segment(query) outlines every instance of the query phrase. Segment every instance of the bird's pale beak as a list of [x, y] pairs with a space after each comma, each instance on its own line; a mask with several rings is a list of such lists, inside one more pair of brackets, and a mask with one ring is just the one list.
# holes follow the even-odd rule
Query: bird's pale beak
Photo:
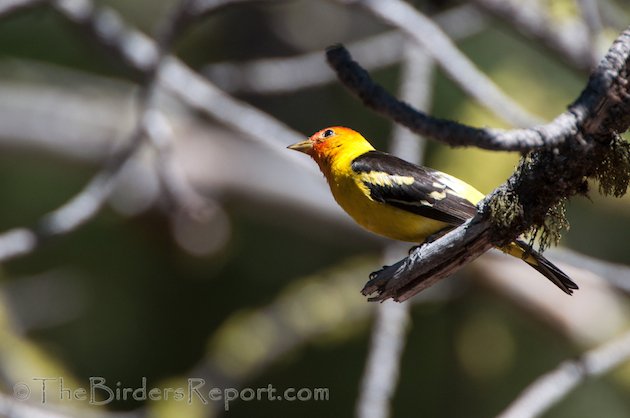
[[296, 143], [288, 146], [287, 148], [293, 150], [294, 150], [308, 154], [313, 148], [313, 142], [307, 139], [307, 140]]

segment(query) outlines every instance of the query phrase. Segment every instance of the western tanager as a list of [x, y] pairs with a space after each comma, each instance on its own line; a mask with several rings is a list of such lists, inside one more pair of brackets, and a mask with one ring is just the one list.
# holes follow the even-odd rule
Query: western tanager
[[[442, 172], [413, 164], [389, 154], [378, 151], [358, 132], [344, 127], [331, 127], [319, 131], [306, 140], [287, 147], [310, 155], [320, 167], [338, 204], [360, 225], [373, 232], [395, 240], [407, 241], [421, 244], [432, 235], [456, 227], [475, 215], [477, 211], [476, 204], [484, 198], [483, 194], [465, 182]], [[517, 240], [500, 249], [506, 253], [523, 260], [568, 294], [578, 287], [567, 275], [523, 241]]]

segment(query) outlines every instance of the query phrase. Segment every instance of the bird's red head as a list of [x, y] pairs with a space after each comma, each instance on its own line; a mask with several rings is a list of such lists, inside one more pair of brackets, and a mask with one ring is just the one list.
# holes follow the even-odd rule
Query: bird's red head
[[373, 148], [361, 134], [349, 128], [338, 126], [324, 128], [314, 134], [306, 140], [289, 146], [288, 148], [308, 154], [320, 164], [325, 161], [330, 160], [338, 154], [353, 154], [358, 151], [364, 152]]

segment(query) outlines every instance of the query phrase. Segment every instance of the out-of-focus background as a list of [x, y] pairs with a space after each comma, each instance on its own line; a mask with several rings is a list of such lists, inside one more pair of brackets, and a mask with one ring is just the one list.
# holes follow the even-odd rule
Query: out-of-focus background
[[[510, 128], [514, 122], [470, 97], [450, 73], [459, 69], [444, 70], [374, 9], [337, 1], [241, 1], [194, 18], [189, 15], [166, 51], [179, 58], [151, 84], [141, 64], [157, 54], [139, 34], [154, 36], [177, 4], [171, 0], [48, 1], [9, 14], [5, 3], [0, 28], [0, 228], [11, 233], [0, 237], [1, 274], [0, 291], [0, 389], [10, 397], [67, 416], [100, 415], [148, 416], [351, 416], [357, 405], [377, 307], [359, 293], [370, 272], [407, 254], [408, 246], [399, 247], [359, 229], [336, 207], [315, 164], [284, 147], [328, 125], [345, 125], [360, 131], [380, 149], [392, 149], [391, 137], [407, 135], [365, 107], [341, 86], [325, 63], [325, 47], [342, 42], [383, 87], [435, 115], [472, 125]], [[627, 240], [630, 223], [629, 199], [600, 198], [594, 183], [590, 195], [567, 203], [571, 228], [562, 238], [562, 249], [548, 252], [582, 287], [570, 299], [533, 270], [498, 253], [487, 254], [456, 275], [411, 300], [398, 386], [393, 391], [391, 416], [486, 417], [498, 414], [534, 379], [581, 352], [610, 340], [630, 326], [627, 291], [630, 275], [621, 265], [630, 263]], [[630, 7], [626, 1], [426, 1], [409, 2], [441, 28], [471, 62], [527, 113], [546, 121], [565, 110], [585, 86], [590, 70], [630, 20]], [[208, 388], [327, 389], [328, 399], [303, 401], [234, 400], [225, 413], [223, 402], [114, 400], [101, 406], [60, 397], [61, 376], [64, 388], [89, 388], [89, 377], [104, 377], [110, 388], [139, 388], [145, 376], [148, 388], [186, 388], [189, 378], [204, 378]], [[519, 155], [449, 147], [408, 137], [393, 149], [406, 159], [419, 159], [489, 192], [511, 174]], [[630, 416], [630, 364], [580, 386], [545, 415], [555, 417]], [[50, 377], [48, 398], [43, 406], [41, 379]], [[34, 241], [22, 227], [32, 228], [43, 240]], [[69, 211], [52, 212], [70, 201]]]

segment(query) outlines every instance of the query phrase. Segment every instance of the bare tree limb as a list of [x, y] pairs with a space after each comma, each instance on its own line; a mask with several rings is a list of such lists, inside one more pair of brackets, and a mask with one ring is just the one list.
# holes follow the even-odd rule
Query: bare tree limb
[[407, 329], [410, 321], [409, 314], [410, 304], [398, 304], [391, 301], [387, 301], [380, 305], [377, 310], [376, 319], [370, 343], [370, 349], [361, 383], [360, 396], [357, 402], [357, 418], [385, 418], [391, 416], [390, 409], [390, 402], [394, 396], [400, 372], [400, 363], [406, 340]]
[[[609, 146], [619, 133], [625, 132], [630, 124], [630, 84], [627, 79], [630, 69], [630, 27], [619, 36], [598, 68], [591, 77], [587, 87], [570, 110], [581, 109], [580, 126], [573, 131], [572, 142], [555, 151], [544, 150], [535, 155], [531, 166], [522, 168], [480, 203], [480, 214], [432, 243], [425, 244], [397, 263], [373, 274], [363, 290], [363, 294], [379, 293], [372, 300], [384, 300], [388, 298], [402, 301], [444, 278], [492, 247], [492, 243], [508, 243], [533, 225], [543, 225], [549, 210], [563, 199], [584, 192], [584, 179], [596, 175], [606, 160], [608, 153], [621, 150], [611, 150]], [[521, 206], [508, 224], [492, 226], [491, 216], [493, 199], [502, 197], [518, 201]], [[610, 174], [627, 178], [628, 172]], [[625, 194], [625, 187], [612, 193]]]
[[629, 13], [620, 6], [613, 1], [599, 1], [599, 6], [601, 13], [601, 17], [606, 26], [617, 27], [622, 27], [627, 24], [627, 20]]
[[520, 127], [530, 126], [540, 122], [540, 118], [532, 115], [505, 94], [462, 53], [458, 49], [451, 40], [437, 25], [411, 5], [401, 0], [338, 0], [344, 3], [359, 5], [381, 19], [397, 27], [426, 50], [447, 75], [465, 92], [498, 116], [512, 125]]
[[587, 29], [589, 43], [588, 48], [592, 59], [594, 63], [598, 58], [598, 42], [603, 28], [603, 24], [600, 13], [598, 3], [596, 0], [577, 0], [577, 4], [579, 7], [580, 13]]
[[491, 226], [489, 221], [481, 221], [480, 216], [477, 216], [435, 241], [416, 249], [407, 257], [390, 266], [385, 267], [381, 270], [372, 274], [362, 291], [363, 295], [378, 294], [368, 300], [372, 301], [382, 301], [391, 298], [399, 302], [406, 300], [452, 274], [488, 250], [493, 247], [490, 231]]
[[327, 52], [328, 62], [337, 73], [340, 81], [362, 100], [365, 105], [407, 127], [416, 133], [427, 136], [453, 146], [475, 146], [489, 150], [523, 151], [545, 146], [549, 147], [558, 145], [564, 142], [566, 138], [576, 133], [587, 117], [601, 110], [599, 106], [603, 102], [615, 102], [615, 99], [608, 97], [610, 91], [624, 74], [629, 47], [630, 30], [625, 30], [613, 45], [606, 56], [591, 76], [585, 89], [567, 111], [561, 114], [548, 124], [528, 129], [507, 130], [475, 128], [452, 121], [432, 117], [396, 99], [380, 86], [372, 81], [368, 73], [355, 62], [343, 46], [331, 47]]
[[[283, 145], [288, 145], [302, 139], [303, 135], [294, 131], [276, 119], [248, 104], [238, 100], [220, 90], [188, 67], [176, 57], [166, 55], [163, 60], [164, 64], [158, 75], [158, 79], [162, 86], [174, 93], [189, 106], [201, 110], [210, 116], [261, 144], [289, 161], [315, 173], [316, 169], [304, 159], [296, 158], [285, 151]], [[64, 16], [83, 27], [95, 36], [98, 41], [125, 60], [125, 62], [144, 75], [148, 75], [155, 71], [159, 54], [157, 44], [139, 31], [125, 24], [116, 12], [106, 7], [96, 7], [87, 0], [78, 0], [74, 2], [58, 0], [57, 8]], [[216, 4], [228, 4], [222, 1]], [[106, 23], [110, 25], [103, 29]]]
[[37, 226], [31, 229], [25, 228], [15, 228], [0, 235], [0, 262], [30, 253], [38, 247], [42, 242], [55, 236], [72, 232], [89, 220], [99, 212], [112, 190], [121, 172], [133, 156], [140, 142], [141, 136], [141, 129], [137, 128], [130, 137], [126, 145], [114, 154], [107, 163], [105, 168], [94, 177], [81, 191], [62, 206], [48, 214], [44, 215]]
[[[330, 197], [326, 187], [319, 177], [308, 171], [295, 169], [295, 163], [287, 164], [286, 155], [265, 147], [254, 153], [250, 153], [252, 145], [249, 137], [218, 125], [208, 124], [205, 115], [186, 105], [180, 106], [178, 99], [167, 94], [160, 96], [159, 111], [168, 117], [168, 123], [173, 130], [172, 155], [194, 188], [209, 198], [228, 195], [238, 203], [253, 199], [258, 204], [265, 202], [291, 219], [291, 214], [298, 213], [346, 230], [348, 238], [361, 237], [362, 242], [374, 247], [379, 238], [357, 227], [347, 218]], [[59, 72], [51, 77], [60, 79], [61, 86], [25, 83], [0, 82], [0, 145], [6, 150], [19, 150], [56, 155], [66, 161], [92, 165], [99, 164], [110, 155], [113, 147], [127, 138], [136, 118], [128, 84], [112, 83], [95, 75], [79, 74], [67, 69], [55, 69]], [[144, 201], [134, 204], [139, 195], [145, 192], [160, 194], [158, 174], [151, 164], [156, 162], [151, 152], [141, 154], [132, 162], [136, 175], [122, 179], [125, 183], [116, 187], [114, 194], [135, 208], [146, 207]], [[69, 79], [76, 80], [76, 90], [65, 87]], [[17, 66], [21, 68], [36, 65], [31, 62]], [[48, 73], [56, 70], [46, 67], [39, 70]], [[36, 115], [38, 122], [35, 126], [30, 123]], [[153, 184], [153, 193], [144, 184]], [[252, 171], [259, 172], [258, 176], [250, 176]], [[242, 171], [243, 166], [250, 167], [249, 171]], [[173, 196], [162, 196], [167, 198], [167, 205]]]
[[7, 395], [0, 393], [0, 413], [3, 417], [10, 418], [68, 418], [79, 415], [71, 414], [67, 414], [52, 410], [49, 408], [39, 408], [16, 400]]
[[527, 418], [540, 416], [565, 397], [574, 389], [588, 378], [601, 376], [630, 359], [630, 331], [607, 343], [588, 351], [578, 359], [565, 361], [552, 371], [539, 377], [526, 388], [516, 400], [497, 416], [500, 418]]
[[108, 412], [84, 408], [75, 410], [68, 408], [63, 408], [56, 406], [52, 408], [48, 406], [45, 408], [30, 404], [24, 401], [20, 401], [0, 392], [0, 415], [4, 418], [70, 418], [74, 417], [95, 418], [139, 418], [141, 415], [135, 412]]
[[286, 152], [283, 146], [302, 139], [304, 136], [294, 131], [281, 122], [262, 111], [225, 93], [196, 73], [176, 58], [170, 57], [161, 78], [162, 85], [175, 94], [188, 105], [205, 113], [216, 120], [243, 134], [275, 153], [280, 157], [299, 165], [305, 169], [315, 173], [316, 169], [307, 160], [294, 158]]
[[589, 40], [588, 28], [579, 22], [574, 22], [572, 26], [566, 25], [559, 31], [557, 23], [552, 21], [546, 12], [534, 2], [517, 2], [513, 0], [475, 0], [476, 4], [488, 12], [506, 21], [525, 36], [541, 41], [546, 47], [558, 54], [574, 67], [585, 72], [589, 71], [597, 65], [598, 55], [592, 48], [592, 44]]
[[[159, 45], [150, 44], [151, 48], [139, 47], [135, 40], [138, 35], [126, 29], [117, 16], [113, 14], [106, 14], [95, 18], [95, 29], [102, 37], [102, 41], [108, 43], [122, 40], [127, 45], [126, 50], [131, 62], [140, 67], [147, 68], [147, 77], [139, 99], [140, 115], [136, 126], [125, 144], [110, 157], [105, 166], [79, 193], [62, 206], [42, 218], [33, 229], [21, 228], [11, 230], [0, 236], [1, 249], [0, 260], [3, 261], [32, 252], [42, 242], [55, 236], [72, 232], [96, 215], [104, 205], [125, 166], [132, 160], [142, 143], [146, 133], [150, 130], [149, 126], [153, 121], [152, 102], [156, 93], [158, 74], [160, 70], [165, 48], [169, 46], [173, 32], [168, 32], [168, 36], [163, 38], [163, 43]], [[93, 10], [93, 5], [88, 2], [75, 2], [60, 0], [55, 5], [74, 18], [85, 21]], [[168, 18], [173, 26], [177, 23], [177, 16], [173, 15]], [[146, 56], [143, 51], [153, 51]]]
[[221, 9], [225, 7], [233, 6], [241, 4], [254, 3], [261, 3], [265, 2], [272, 3], [276, 3], [282, 1], [290, 1], [288, 0], [196, 0], [190, 9], [189, 13], [196, 16], [199, 18], [207, 15]]
[[0, 18], [3, 18], [14, 13], [33, 8], [39, 6], [49, 0], [2, 0], [0, 3]]
[[[202, 73], [225, 91], [231, 93], [281, 94], [297, 90], [318, 87], [332, 82], [337, 79], [334, 74], [330, 72], [320, 51], [316, 51], [288, 58], [280, 58], [262, 59], [241, 63], [220, 63], [208, 65], [202, 69]], [[392, 31], [378, 35], [353, 43], [353, 49], [358, 57], [364, 57], [366, 68], [379, 69], [398, 62], [402, 53], [402, 35], [396, 31]]]
[[180, 211], [195, 219], [204, 219], [210, 212], [207, 199], [195, 190], [188, 180], [180, 165], [176, 159], [173, 140], [174, 136], [173, 129], [166, 115], [155, 108], [146, 113], [148, 120], [146, 134], [157, 153], [156, 166], [156, 171], [161, 181], [163, 189]]
[[[231, 93], [282, 94], [302, 89], [318, 87], [336, 81], [336, 75], [330, 71], [321, 55], [321, 50], [287, 58], [269, 58], [237, 63], [230, 62], [211, 64], [204, 67], [201, 72], [225, 91]], [[349, 48], [365, 68], [374, 70], [395, 64], [400, 61], [403, 54], [404, 36], [398, 31], [390, 31], [349, 44]], [[462, 39], [479, 32], [485, 25], [482, 14], [470, 5], [463, 5], [442, 12], [434, 17], [437, 24], [441, 26], [452, 39]]]
[[[150, 126], [155, 120], [156, 113], [151, 108], [158, 82], [175, 91], [192, 106], [208, 112], [214, 117], [249, 135], [291, 161], [302, 165], [302, 160], [293, 158], [277, 145], [283, 141], [288, 144], [301, 137], [277, 121], [251, 106], [239, 102], [208, 83], [178, 60], [165, 53], [176, 32], [173, 27], [182, 24], [177, 12], [169, 15], [167, 24], [162, 29], [162, 38], [159, 45], [140, 32], [126, 25], [117, 13], [110, 9], [97, 7], [88, 0], [54, 0], [53, 4], [58, 11], [72, 21], [86, 28], [98, 42], [118, 53], [128, 65], [145, 75], [145, 86], [138, 104], [142, 108], [138, 124], [125, 145], [118, 150], [106, 164], [104, 169], [93, 178], [80, 193], [58, 209], [44, 216], [35, 228], [17, 228], [0, 235], [0, 262], [32, 252], [44, 241], [55, 236], [73, 231], [98, 213], [111, 193], [122, 170], [133, 157], [148, 132], [155, 137], [155, 127]], [[182, 178], [171, 177], [178, 172], [168, 169], [168, 185], [177, 186], [176, 196], [182, 197]], [[188, 204], [192, 201], [190, 189], [185, 194]], [[189, 9], [178, 5], [177, 11], [182, 12]], [[258, 130], [253, 126], [264, 127]], [[315, 171], [309, 164], [308, 169]]]

